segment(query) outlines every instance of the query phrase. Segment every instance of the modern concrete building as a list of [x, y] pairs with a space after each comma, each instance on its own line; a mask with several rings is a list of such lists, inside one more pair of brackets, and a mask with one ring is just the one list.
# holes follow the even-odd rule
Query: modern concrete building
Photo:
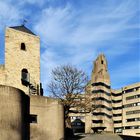
[[57, 100], [43, 96], [43, 90], [40, 83], [40, 38], [24, 26], [17, 26], [15, 27], [6, 28], [5, 37], [5, 64], [0, 65], [0, 133], [0, 140], [10, 140], [8, 139], [16, 140], [30, 140], [28, 139], [35, 140], [58, 140], [64, 138], [64, 118], [63, 105]]
[[112, 91], [113, 104], [113, 113], [114, 127], [114, 131], [118, 133], [123, 133], [125, 135], [131, 135], [140, 136], [140, 83], [136, 83], [131, 85], [126, 86], [119, 90]]
[[[81, 117], [83, 122], [85, 122], [85, 132], [88, 133], [93, 133], [93, 130], [98, 129], [96, 128], [104, 129], [105, 132], [119, 133], [126, 135], [140, 136], [140, 83], [136, 83], [131, 85], [129, 85], [117, 90], [111, 89], [110, 77], [108, 71], [107, 65], [107, 61], [104, 55], [102, 54], [97, 57], [97, 58], [94, 62], [94, 67], [92, 73], [91, 79], [88, 84], [86, 90], [87, 91], [91, 93], [91, 94], [89, 98], [91, 98], [91, 103], [96, 109], [92, 112], [91, 113], [79, 114], [74, 115], [73, 113], [71, 116], [73, 122], [75, 117], [79, 119]], [[85, 95], [86, 97], [86, 92]]]

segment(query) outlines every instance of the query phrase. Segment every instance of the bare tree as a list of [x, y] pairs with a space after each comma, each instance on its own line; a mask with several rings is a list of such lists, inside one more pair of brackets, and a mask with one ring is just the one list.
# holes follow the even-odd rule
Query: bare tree
[[[59, 66], [52, 70], [52, 80], [49, 85], [49, 90], [53, 97], [60, 99], [60, 100], [64, 106], [65, 114], [65, 121], [66, 127], [71, 128], [71, 124], [70, 120], [69, 113], [77, 113], [81, 112], [81, 108], [84, 110], [86, 107], [85, 97], [82, 96], [82, 94], [85, 90], [86, 84], [87, 86], [88, 79], [86, 74], [81, 70], [79, 70], [73, 66], [69, 65], [65, 65], [63, 66]], [[82, 111], [83, 113], [85, 112], [83, 111]], [[84, 100], [82, 99], [84, 98]]]

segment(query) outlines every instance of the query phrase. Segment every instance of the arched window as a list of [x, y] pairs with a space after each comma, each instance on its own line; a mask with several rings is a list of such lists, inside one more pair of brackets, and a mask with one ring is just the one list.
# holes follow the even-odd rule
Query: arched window
[[27, 69], [22, 69], [21, 74], [21, 80], [23, 85], [28, 86], [29, 82], [29, 74]]
[[25, 52], [26, 48], [25, 43], [21, 43], [21, 50], [24, 50]]

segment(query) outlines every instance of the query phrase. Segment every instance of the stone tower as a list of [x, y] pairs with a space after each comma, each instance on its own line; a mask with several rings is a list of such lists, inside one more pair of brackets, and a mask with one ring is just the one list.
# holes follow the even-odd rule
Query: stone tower
[[[90, 117], [87, 117], [91, 120], [88, 122], [92, 123], [90, 125], [90, 127], [94, 128], [99, 127], [106, 127], [105, 131], [113, 131], [112, 109], [111, 98], [110, 80], [110, 78], [107, 67], [107, 62], [105, 56], [102, 54], [100, 54], [94, 62], [94, 68], [92, 72], [92, 75], [90, 83], [91, 88], [90, 86], [92, 102], [92, 104], [97, 108], [91, 113]], [[88, 126], [87, 128], [89, 128]]]
[[5, 85], [12, 86], [18, 88], [22, 90], [27, 94], [40, 94], [40, 48], [40, 40], [38, 36], [37, 36], [33, 33], [27, 28], [23, 25], [22, 26], [18, 26], [6, 28], [5, 37], [5, 69], [5, 74], [4, 81], [3, 81]]

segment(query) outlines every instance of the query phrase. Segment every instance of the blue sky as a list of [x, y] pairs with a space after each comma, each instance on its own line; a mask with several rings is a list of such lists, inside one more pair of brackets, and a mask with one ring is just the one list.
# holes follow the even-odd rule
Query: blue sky
[[50, 73], [53, 68], [59, 65], [67, 64], [71, 64], [79, 68], [84, 70], [90, 77], [93, 66], [93, 62], [100, 53], [104, 53], [108, 61], [108, 66], [111, 79], [111, 84], [112, 88], [120, 88], [123, 86], [140, 81], [140, 12], [140, 0], [23, 0], [25, 1], [17, 0], [0, 0], [0, 63], [4, 63], [4, 31], [6, 26], [14, 26], [22, 24], [23, 19], [27, 20], [26, 26], [32, 30], [35, 33], [40, 36], [41, 40], [41, 80], [45, 90], [50, 80]]

